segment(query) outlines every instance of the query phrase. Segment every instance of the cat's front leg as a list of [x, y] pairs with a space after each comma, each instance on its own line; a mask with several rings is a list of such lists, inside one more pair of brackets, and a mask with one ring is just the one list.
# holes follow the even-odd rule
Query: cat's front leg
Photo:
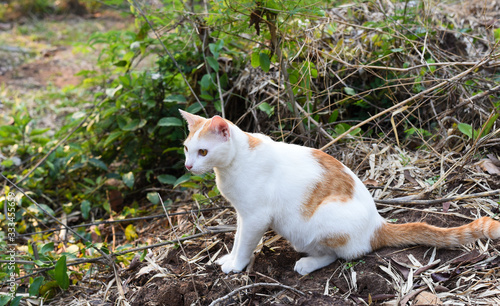
[[221, 266], [223, 266], [226, 262], [230, 262], [233, 261], [234, 257], [235, 250], [238, 248], [238, 244], [240, 240], [239, 237], [242, 231], [241, 230], [241, 218], [238, 214], [237, 219], [237, 228], [234, 240], [232, 251], [228, 254], [225, 255], [216, 260], [215, 263]]
[[253, 252], [262, 236], [269, 226], [269, 224], [264, 217], [260, 219], [253, 217], [242, 217], [238, 214], [237, 229], [234, 245], [230, 254], [224, 256], [215, 262], [220, 265], [221, 265], [222, 271], [226, 273], [242, 271], [250, 262]]

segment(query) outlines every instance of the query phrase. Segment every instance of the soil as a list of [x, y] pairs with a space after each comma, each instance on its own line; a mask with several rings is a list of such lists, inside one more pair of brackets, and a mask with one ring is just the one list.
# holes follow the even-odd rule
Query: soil
[[[243, 286], [262, 283], [277, 283], [300, 290], [302, 295], [283, 287], [275, 288], [264, 287], [259, 285], [223, 300], [219, 305], [358, 305], [366, 303], [376, 305], [403, 297], [401, 292], [393, 286], [394, 280], [379, 267], [394, 266], [401, 281], [408, 277], [407, 265], [414, 265], [410, 259], [416, 260], [424, 266], [429, 262], [433, 252], [433, 248], [419, 246], [406, 248], [383, 248], [351, 262], [340, 260], [324, 268], [305, 276], [298, 275], [293, 269], [295, 262], [304, 255], [297, 252], [282, 238], [261, 250], [255, 257], [254, 264], [243, 273], [225, 275], [218, 266], [208, 261], [216, 253], [206, 250], [206, 258], [195, 263], [188, 264], [183, 258], [197, 258], [207, 244], [217, 241], [222, 249], [219, 256], [232, 248], [233, 232], [206, 238], [202, 242], [185, 244], [183, 249], [170, 249], [167, 257], [158, 265], [167, 269], [172, 274], [160, 276], [155, 272], [135, 278], [134, 276], [147, 262], [121, 276], [132, 280], [126, 284], [131, 289], [125, 296], [132, 305], [191, 305], [196, 304], [207, 305], [216, 300]], [[463, 219], [456, 217], [405, 211], [407, 212], [385, 217], [397, 218], [399, 223], [418, 221], [424, 221], [437, 226], [446, 227], [462, 225], [466, 223]], [[442, 264], [456, 261], [450, 270], [465, 262], [456, 258], [477, 253], [465, 251], [462, 247], [453, 249], [437, 249], [432, 261], [439, 260]], [[450, 291], [457, 289], [458, 274], [439, 282], [439, 290]], [[415, 289], [423, 289], [427, 287], [415, 277]], [[276, 235], [271, 231], [264, 238], [264, 242]], [[415, 295], [410, 301], [416, 299], [419, 295]], [[500, 246], [498, 241], [495, 246]]]
[[[76, 75], [79, 71], [94, 69], [96, 55], [99, 51], [97, 47], [90, 55], [75, 51], [74, 47], [65, 43], [61, 44], [57, 41], [44, 41], [40, 37], [39, 45], [46, 46], [41, 50], [15, 46], [5, 46], [0, 49], [0, 84], [17, 89], [34, 89], [43, 88], [50, 85], [60, 88], [70, 85], [77, 85], [82, 81], [82, 77]], [[133, 19], [121, 17], [118, 13], [107, 11], [93, 15], [89, 15], [84, 18], [74, 15], [53, 16], [45, 19], [54, 22], [59, 22], [65, 26], [78, 27], [85, 27], [84, 22], [93, 22], [95, 26], [103, 31], [111, 29], [124, 29], [133, 23]], [[13, 36], [17, 35], [16, 28], [20, 24], [16, 22], [6, 24], [0, 31], [11, 32]], [[87, 37], [79, 37], [84, 40], [91, 38], [89, 33]]]

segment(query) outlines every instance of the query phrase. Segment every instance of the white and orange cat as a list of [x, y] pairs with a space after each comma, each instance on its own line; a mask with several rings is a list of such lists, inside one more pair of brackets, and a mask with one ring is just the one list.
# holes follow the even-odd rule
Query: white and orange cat
[[216, 261], [225, 273], [242, 271], [249, 263], [254, 251], [265, 231], [271, 228], [289, 241], [297, 251], [309, 254], [295, 263], [295, 271], [303, 275], [328, 265], [338, 258], [354, 259], [381, 247], [419, 244], [440, 247], [449, 247], [468, 243], [480, 238], [500, 239], [500, 223], [488, 217], [484, 217], [464, 226], [453, 228], [440, 228], [422, 223], [394, 224], [387, 223], [379, 214], [371, 195], [359, 178], [339, 161], [324, 152], [311, 148], [274, 141], [268, 137], [261, 134], [246, 133], [230, 122], [218, 116], [208, 119], [182, 111], [182, 115], [188, 123], [189, 135], [185, 141], [186, 168], [197, 175], [214, 169], [218, 188], [224, 197], [235, 207], [237, 214], [237, 229], [232, 252]]

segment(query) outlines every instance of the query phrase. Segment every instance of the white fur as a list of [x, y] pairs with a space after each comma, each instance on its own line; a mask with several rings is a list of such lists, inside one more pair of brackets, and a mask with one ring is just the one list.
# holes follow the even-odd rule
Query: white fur
[[[270, 227], [291, 242], [297, 251], [310, 255], [298, 261], [294, 267], [297, 272], [304, 275], [329, 264], [339, 258], [352, 259], [371, 251], [370, 241], [375, 231], [384, 221], [377, 211], [371, 195], [362, 183], [349, 169], [345, 169], [355, 182], [354, 197], [348, 203], [333, 202], [320, 205], [312, 217], [308, 219], [302, 215], [302, 207], [311, 190], [322, 177], [323, 170], [312, 154], [312, 148], [272, 141], [269, 137], [258, 134], [249, 134], [263, 141], [254, 148], [249, 148], [248, 135], [235, 126], [229, 124], [230, 138], [226, 141], [213, 137], [199, 139], [196, 134], [184, 144], [188, 148], [186, 163], [194, 167], [190, 170], [196, 173], [205, 172], [213, 168], [216, 174], [216, 183], [223, 196], [231, 202], [237, 213], [237, 230], [232, 252], [218, 260], [224, 272], [241, 271], [249, 263], [254, 250], [265, 231]], [[319, 242], [332, 234], [347, 234], [349, 238], [348, 242], [340, 248], [332, 249]], [[208, 149], [208, 155], [203, 157], [197, 154], [199, 149]], [[194, 115], [183, 113], [184, 117]]]

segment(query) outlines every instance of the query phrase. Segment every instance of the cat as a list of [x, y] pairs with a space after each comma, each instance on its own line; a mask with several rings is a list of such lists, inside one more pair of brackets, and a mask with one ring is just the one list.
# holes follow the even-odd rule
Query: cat
[[208, 119], [180, 110], [181, 114], [188, 123], [189, 134], [184, 143], [185, 167], [195, 175], [214, 170], [216, 175], [216, 184], [221, 193], [234, 207], [237, 213], [237, 228], [232, 251], [216, 261], [224, 273], [240, 272], [248, 265], [263, 234], [270, 228], [289, 241], [296, 250], [308, 254], [296, 262], [294, 270], [300, 274], [305, 275], [330, 264], [338, 258], [351, 260], [385, 246], [401, 246], [418, 244], [439, 247], [450, 247], [469, 243], [481, 238], [500, 239], [500, 222], [484, 217], [462, 226], [453, 228], [440, 228], [423, 223], [393, 224], [386, 222], [377, 211], [373, 198], [362, 182], [354, 173], [335, 158], [319, 150], [302, 146], [273, 141], [269, 136], [244, 132], [231, 122], [218, 116]]

